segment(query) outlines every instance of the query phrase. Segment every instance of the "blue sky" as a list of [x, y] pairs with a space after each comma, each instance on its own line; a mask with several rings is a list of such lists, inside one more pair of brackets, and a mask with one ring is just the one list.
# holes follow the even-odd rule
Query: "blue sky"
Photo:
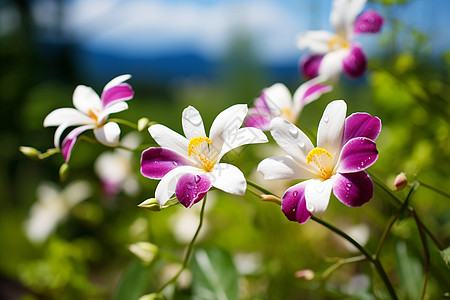
[[[314, 29], [332, 30], [328, 20], [332, 0], [190, 0], [66, 0], [64, 5], [63, 30], [65, 37], [88, 49], [123, 56], [156, 56], [162, 53], [178, 53], [189, 49], [206, 57], [215, 58], [224, 54], [234, 34], [238, 30], [247, 32], [253, 39], [260, 57], [271, 62], [280, 62], [299, 58], [300, 52], [295, 45], [295, 38], [298, 33]], [[372, 8], [389, 17], [399, 19], [412, 27], [421, 30], [431, 38], [431, 44], [435, 50], [440, 52], [450, 47], [449, 21], [450, 0], [410, 0], [407, 5], [396, 5], [387, 7], [375, 2], [368, 2], [365, 9]], [[56, 19], [54, 0], [34, 0], [33, 10], [36, 21], [44, 28], [50, 26]], [[364, 38], [365, 48], [368, 53], [377, 51], [378, 39], [381, 35]], [[402, 38], [406, 33], [398, 37], [399, 43], [403, 43]]]

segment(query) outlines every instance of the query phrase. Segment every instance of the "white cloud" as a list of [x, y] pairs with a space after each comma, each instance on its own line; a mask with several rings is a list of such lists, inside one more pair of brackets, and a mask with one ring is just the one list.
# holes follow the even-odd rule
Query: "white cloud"
[[64, 28], [66, 33], [73, 36], [80, 42], [90, 47], [101, 48], [108, 48], [112, 51], [134, 54], [156, 53], [162, 51], [176, 51], [181, 48], [193, 48], [201, 51], [208, 56], [220, 56], [225, 52], [233, 33], [238, 29], [249, 33], [257, 44], [257, 48], [263, 58], [271, 60], [277, 60], [298, 55], [298, 51], [295, 47], [295, 37], [298, 32], [305, 30], [307, 26], [299, 16], [300, 12], [291, 11], [279, 2], [270, 0], [256, 1], [221, 1], [217, 3], [206, 5], [197, 2], [148, 1], [137, 0], [137, 1], [77, 0], [68, 3], [65, 11]]

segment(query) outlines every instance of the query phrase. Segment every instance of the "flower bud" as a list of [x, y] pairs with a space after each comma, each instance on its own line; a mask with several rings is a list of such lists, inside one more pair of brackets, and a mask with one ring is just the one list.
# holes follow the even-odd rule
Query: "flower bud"
[[394, 189], [395, 191], [399, 191], [403, 189], [407, 186], [407, 178], [405, 173], [403, 172], [399, 174], [398, 174], [395, 179], [394, 184], [395, 188]]
[[60, 178], [61, 181], [65, 181], [67, 178], [69, 174], [69, 164], [67, 163], [63, 163], [65, 164], [62, 164], [59, 170], [59, 174]]
[[144, 117], [144, 118], [139, 119], [137, 123], [138, 131], [141, 132], [147, 128], [149, 123], [149, 119]]
[[146, 242], [139, 242], [132, 244], [129, 246], [129, 250], [139, 258], [144, 264], [148, 265], [152, 263], [155, 259], [158, 253], [158, 248], [156, 245]]
[[32, 147], [25, 146], [21, 146], [20, 148], [19, 146], [19, 151], [23, 153], [26, 156], [31, 159], [38, 160], [40, 159], [40, 154], [42, 153], [36, 149]]
[[152, 294], [148, 294], [140, 297], [138, 300], [161, 300], [166, 299], [159, 294], [157, 293], [150, 293]]
[[295, 273], [295, 277], [301, 279], [303, 279], [309, 281], [313, 279], [314, 279], [315, 274], [313, 270], [307, 269], [303, 270], [300, 270]]

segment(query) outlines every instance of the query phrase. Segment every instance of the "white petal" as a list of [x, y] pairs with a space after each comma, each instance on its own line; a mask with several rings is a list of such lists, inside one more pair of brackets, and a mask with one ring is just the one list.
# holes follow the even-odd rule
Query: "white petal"
[[313, 179], [308, 181], [305, 191], [305, 195], [307, 208], [309, 212], [310, 212], [314, 215], [321, 217], [325, 211], [328, 205], [332, 189], [333, 180], [329, 179], [324, 181]]
[[98, 114], [98, 123], [100, 124], [104, 122], [110, 114], [120, 112], [125, 110], [128, 109], [128, 104], [125, 102], [118, 102], [118, 103], [111, 105], [113, 106], [108, 106]]
[[53, 111], [49, 114], [45, 118], [43, 123], [44, 127], [53, 126], [58, 126], [64, 123], [69, 124], [68, 126], [72, 126], [81, 125], [92, 123], [92, 119], [86, 115], [75, 109], [71, 108], [61, 108]]
[[231, 194], [240, 195], [244, 195], [246, 188], [246, 180], [242, 172], [235, 166], [228, 164], [224, 163], [216, 164], [212, 172], [208, 173], [211, 181], [212, 186]]
[[103, 126], [97, 129], [94, 129], [94, 134], [98, 141], [103, 144], [109, 146], [115, 146], [119, 145], [119, 139], [121, 130], [118, 124], [113, 122], [108, 122], [110, 123], [107, 123]]
[[229, 136], [224, 143], [219, 156], [217, 160], [218, 161], [229, 151], [238, 147], [249, 144], [263, 143], [268, 142], [266, 135], [259, 129], [252, 127], [239, 128], [236, 135]]
[[323, 58], [319, 67], [319, 76], [324, 79], [336, 82], [338, 80], [343, 68], [343, 61], [345, 57], [350, 53], [350, 49], [341, 49], [329, 52]]
[[238, 104], [230, 107], [220, 113], [215, 119], [212, 124], [209, 137], [213, 143], [212, 147], [214, 147], [214, 152], [219, 156], [224, 142], [230, 137], [237, 134], [238, 130], [241, 126], [247, 114], [248, 110], [247, 105], [243, 104]]
[[341, 149], [342, 137], [343, 133], [347, 106], [344, 100], [335, 100], [328, 104], [326, 108], [320, 121], [317, 136], [317, 145], [319, 148], [323, 148], [327, 150], [333, 157], [334, 163], [338, 159]]
[[284, 156], [280, 157], [273, 157], [267, 158], [260, 162], [256, 170], [260, 172], [264, 175], [264, 179], [270, 180], [271, 179], [308, 179], [316, 176], [316, 174], [310, 170], [303, 167], [296, 163], [296, 161], [289, 156]]
[[131, 78], [131, 75], [127, 74], [123, 75], [121, 75], [113, 79], [105, 85], [103, 91], [105, 91], [111, 88], [112, 87], [116, 86], [127, 80]]
[[187, 154], [188, 150], [189, 140], [174, 131], [163, 125], [157, 124], [151, 126], [148, 130], [153, 139], [162, 147], [176, 152], [184, 157], [188, 158]]
[[75, 205], [89, 197], [92, 193], [92, 191], [91, 187], [89, 183], [85, 181], [77, 180], [79, 181], [74, 181], [68, 184], [64, 190], [62, 192], [63, 195], [66, 200], [66, 202], [70, 208], [74, 207]]
[[317, 99], [323, 93], [331, 91], [333, 87], [329, 86], [326, 90], [322, 90], [318, 93], [316, 92], [311, 94], [305, 98], [305, 94], [309, 89], [315, 85], [319, 85], [321, 82], [325, 81], [324, 78], [316, 77], [300, 85], [294, 93], [292, 99], [293, 97], [293, 105], [292, 110], [293, 120], [297, 120], [299, 115], [302, 110], [304, 106]]
[[182, 124], [184, 133], [186, 138], [189, 140], [195, 137], [201, 136], [202, 137], [206, 137], [206, 135], [202, 118], [198, 110], [191, 106], [190, 106], [185, 109], [184, 110], [182, 114]]
[[297, 36], [297, 47], [301, 49], [307, 49], [315, 54], [326, 54], [330, 49], [329, 45], [329, 41], [335, 34], [327, 31], [321, 30], [319, 31], [308, 31]]
[[155, 198], [160, 206], [164, 205], [173, 195], [175, 192], [177, 182], [180, 177], [187, 173], [196, 174], [205, 174], [200, 169], [190, 166], [181, 166], [170, 171], [163, 177], [157, 186], [155, 193]]
[[286, 120], [282, 118], [276, 118], [271, 121], [270, 127], [271, 133], [273, 137], [279, 146], [291, 156], [298, 164], [307, 169], [314, 170], [313, 168], [309, 166], [306, 162], [306, 158], [308, 154], [314, 147], [312, 143], [306, 135], [299, 129], [293, 124]]
[[333, 26], [338, 34], [342, 35], [344, 37], [348, 37], [352, 33], [353, 27], [354, 22], [358, 14], [360, 13], [366, 2], [366, 0], [336, 0], [333, 2], [332, 9], [330, 15], [330, 22]]
[[287, 87], [283, 84], [279, 83], [275, 83], [275, 84], [263, 90], [263, 94], [267, 105], [270, 109], [271, 115], [276, 117], [281, 115], [284, 109], [291, 109], [292, 105], [292, 97], [290, 92]]
[[73, 103], [75, 107], [80, 111], [88, 115], [90, 110], [100, 111], [102, 107], [100, 98], [95, 91], [91, 88], [83, 85], [76, 86], [73, 96]]

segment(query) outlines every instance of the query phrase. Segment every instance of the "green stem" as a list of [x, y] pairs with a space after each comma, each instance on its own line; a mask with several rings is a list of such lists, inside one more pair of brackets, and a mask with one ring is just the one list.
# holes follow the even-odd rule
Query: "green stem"
[[330, 277], [331, 273], [335, 271], [342, 266], [346, 264], [354, 263], [363, 261], [367, 259], [365, 255], [361, 255], [359, 256], [342, 259], [340, 259], [326, 270], [322, 273], [322, 280], [325, 280], [329, 275]]
[[129, 121], [121, 119], [113, 118], [111, 119], [109, 119], [108, 122], [113, 122], [127, 126], [133, 129], [138, 130], [138, 129], [137, 125]]
[[395, 291], [382, 265], [378, 258], [371, 255], [365, 248], [352, 238], [344, 232], [336, 227], [326, 222], [319, 218], [312, 215], [311, 218], [314, 221], [320, 224], [334, 232], [344, 238], [355, 246], [375, 267], [379, 275], [387, 289], [393, 299], [398, 299], [396, 295]]
[[420, 181], [418, 181], [420, 185], [431, 190], [444, 196], [450, 199], [450, 194], [447, 193], [439, 189], [424, 183]]
[[421, 297], [420, 299], [425, 299], [425, 295], [428, 277], [428, 276], [430, 261], [429, 251], [426, 243], [425, 236], [422, 230], [422, 226], [415, 211], [414, 210], [413, 215], [414, 219], [416, 223], [418, 229], [421, 242], [424, 253], [424, 277], [423, 281]]
[[274, 194], [267, 190], [255, 183], [251, 181], [247, 180], [247, 184], [259, 190], [265, 194], [270, 195], [274, 195]]
[[180, 269], [175, 275], [175, 276], [163, 285], [160, 289], [160, 293], [169, 285], [174, 282], [175, 282], [185, 268], [186, 268], [196, 240], [200, 232], [200, 230], [203, 224], [204, 215], [206, 202], [206, 194], [203, 200], [201, 209], [200, 214], [199, 224], [195, 233], [187, 248], [186, 253], [184, 257], [182, 265]]

